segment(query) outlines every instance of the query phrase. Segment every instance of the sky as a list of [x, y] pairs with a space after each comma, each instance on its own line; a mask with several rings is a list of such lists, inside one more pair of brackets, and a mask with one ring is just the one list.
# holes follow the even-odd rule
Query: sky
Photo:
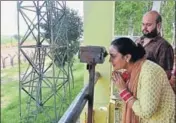
[[[17, 34], [17, 5], [16, 1], [1, 1], [1, 35], [12, 35]], [[66, 3], [68, 7], [73, 9], [77, 10], [79, 15], [82, 17], [83, 17], [83, 1], [67, 1], [67, 3]], [[22, 22], [23, 20], [23, 18], [20, 22], [20, 27], [23, 27], [19, 29], [22, 33], [26, 31], [26, 30], [25, 26], [26, 27], [24, 22]], [[30, 0], [29, 2], [31, 2]], [[28, 4], [27, 2], [26, 4]]]

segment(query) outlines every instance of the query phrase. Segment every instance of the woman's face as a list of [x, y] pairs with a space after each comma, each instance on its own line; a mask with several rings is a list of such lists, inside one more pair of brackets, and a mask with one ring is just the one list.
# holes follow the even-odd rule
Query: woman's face
[[110, 57], [109, 62], [111, 62], [114, 70], [116, 70], [125, 69], [127, 64], [127, 63], [122, 54], [117, 51], [113, 45], [111, 45], [109, 49], [109, 51]]

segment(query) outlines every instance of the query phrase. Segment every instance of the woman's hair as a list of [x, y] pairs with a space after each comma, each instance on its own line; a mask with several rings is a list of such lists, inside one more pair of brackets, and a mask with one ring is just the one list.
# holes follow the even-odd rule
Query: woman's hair
[[145, 50], [142, 45], [138, 44], [135, 44], [130, 38], [122, 37], [120, 38], [118, 38], [112, 41], [111, 44], [112, 45], [116, 48], [117, 51], [123, 55], [131, 54], [129, 55], [131, 55], [131, 59], [130, 62], [134, 62], [144, 57], [145, 53]]

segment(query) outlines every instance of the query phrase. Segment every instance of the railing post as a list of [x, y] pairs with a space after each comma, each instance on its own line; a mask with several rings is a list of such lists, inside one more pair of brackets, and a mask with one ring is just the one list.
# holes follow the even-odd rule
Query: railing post
[[94, 94], [94, 88], [95, 74], [95, 68], [96, 64], [94, 63], [90, 64], [89, 65], [88, 63], [87, 68], [89, 71], [89, 87], [88, 102], [88, 123], [92, 123], [93, 119], [92, 117], [93, 113], [93, 108]]
[[[64, 114], [58, 122], [59, 123], [76, 123], [76, 122], [82, 111], [84, 107], [87, 102], [89, 95], [89, 84], [87, 84], [80, 92], [76, 97], [72, 103]], [[94, 87], [96, 83], [101, 76], [99, 72], [94, 72], [96, 73], [92, 76], [96, 76], [94, 78], [94, 83], [93, 81]], [[93, 117], [92, 116], [92, 115], [89, 114], [89, 116]], [[92, 106], [92, 111], [93, 109], [93, 104]]]

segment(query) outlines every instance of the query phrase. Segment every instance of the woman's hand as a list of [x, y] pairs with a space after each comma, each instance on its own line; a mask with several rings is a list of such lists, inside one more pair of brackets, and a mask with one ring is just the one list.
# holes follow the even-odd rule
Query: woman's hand
[[127, 89], [126, 84], [122, 78], [120, 74], [121, 73], [119, 73], [115, 71], [113, 71], [112, 74], [112, 79], [114, 83], [117, 87], [119, 91], [121, 91], [125, 89], [126, 87]]
[[174, 87], [175, 87], [176, 83], [176, 77], [173, 75], [172, 74], [170, 81], [171, 86]]

